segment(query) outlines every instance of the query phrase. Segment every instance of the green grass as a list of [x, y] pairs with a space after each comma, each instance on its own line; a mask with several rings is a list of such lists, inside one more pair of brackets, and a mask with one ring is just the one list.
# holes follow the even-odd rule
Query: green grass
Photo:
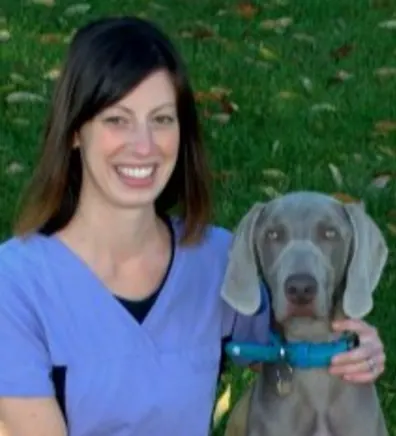
[[[92, 18], [109, 14], [138, 13], [153, 19], [169, 32], [186, 59], [196, 91], [208, 92], [213, 86], [232, 90], [228, 99], [239, 106], [226, 123], [221, 123], [213, 114], [222, 110], [217, 101], [200, 102], [207, 144], [215, 176], [216, 222], [232, 228], [255, 200], [264, 200], [274, 193], [303, 188], [344, 193], [364, 200], [369, 211], [381, 226], [389, 243], [391, 255], [387, 269], [376, 295], [376, 308], [368, 319], [377, 325], [387, 348], [387, 371], [378, 383], [382, 402], [392, 434], [396, 436], [396, 291], [394, 250], [396, 246], [395, 144], [396, 130], [396, 74], [377, 76], [374, 71], [381, 67], [396, 68], [396, 29], [382, 28], [379, 23], [396, 18], [396, 3], [392, 0], [339, 0], [327, 1], [311, 0], [257, 1], [258, 11], [249, 18], [238, 13], [236, 0], [159, 0], [155, 3], [141, 0], [91, 0], [91, 10], [84, 14], [67, 17], [62, 13], [72, 2], [58, 0], [53, 7], [30, 4], [26, 1], [2, 0], [0, 29], [7, 29], [11, 35], [9, 41], [0, 43], [0, 238], [8, 235], [18, 193], [32, 167], [40, 139], [47, 101], [53, 81], [43, 78], [46, 72], [59, 65], [66, 46], [63, 40], [77, 27]], [[233, 404], [250, 376], [250, 372], [229, 368], [222, 380], [218, 393], [231, 381]], [[18, 90], [34, 92], [44, 96], [44, 103], [7, 104], [5, 99], [10, 92]], [[290, 16], [294, 22], [282, 31], [262, 29], [261, 21]], [[371, 184], [377, 174], [389, 174], [391, 178], [384, 188]], [[343, 183], [338, 186], [329, 168], [330, 163], [338, 167]], [[331, 80], [340, 70], [349, 73], [348, 80]], [[313, 110], [314, 105], [325, 104], [335, 110]], [[376, 122], [390, 120], [386, 128], [375, 129]], [[262, 171], [273, 167], [282, 172], [274, 176]], [[10, 163], [21, 164], [18, 171], [10, 171]], [[209, 28], [206, 32], [195, 31], [203, 25]], [[222, 422], [214, 435], [222, 435]], [[275, 55], [268, 57], [268, 49]]]

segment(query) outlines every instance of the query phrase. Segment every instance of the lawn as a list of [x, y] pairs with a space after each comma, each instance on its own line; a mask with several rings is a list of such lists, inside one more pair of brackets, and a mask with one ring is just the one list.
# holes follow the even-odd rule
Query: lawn
[[[203, 121], [205, 137], [215, 178], [216, 222], [232, 228], [254, 201], [267, 199], [293, 189], [313, 189], [340, 195], [343, 199], [356, 198], [362, 199], [385, 233], [391, 252], [389, 263], [375, 297], [376, 307], [368, 319], [377, 325], [387, 347], [387, 371], [378, 383], [382, 402], [392, 435], [396, 435], [396, 263], [393, 255], [396, 244], [396, 6], [395, 0], [277, 0], [242, 3], [232, 0], [159, 0], [155, 2], [140, 0], [95, 0], [77, 5], [65, 0], [18, 1], [2, 0], [0, 12], [0, 238], [10, 235], [10, 225], [19, 191], [30, 171], [40, 142], [46, 106], [67, 42], [76, 27], [95, 17], [111, 14], [137, 14], [153, 19], [169, 32], [187, 60]], [[252, 374], [229, 367], [219, 388], [219, 396], [231, 382], [231, 405]], [[222, 419], [213, 434], [222, 435]]]

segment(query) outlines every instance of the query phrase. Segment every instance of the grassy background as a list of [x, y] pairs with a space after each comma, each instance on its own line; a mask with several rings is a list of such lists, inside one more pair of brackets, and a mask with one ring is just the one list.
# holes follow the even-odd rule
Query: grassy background
[[[379, 382], [380, 394], [392, 435], [396, 435], [396, 285], [395, 281], [396, 213], [395, 179], [396, 165], [396, 2], [392, 0], [292, 0], [277, 0], [242, 3], [232, 0], [159, 0], [155, 2], [139, 0], [94, 0], [73, 11], [74, 3], [66, 0], [41, 0], [42, 4], [19, 0], [2, 0], [0, 12], [0, 238], [8, 237], [15, 204], [21, 186], [31, 170], [41, 136], [47, 101], [68, 40], [74, 29], [92, 18], [110, 14], [139, 14], [153, 19], [169, 32], [187, 60], [203, 119], [206, 141], [215, 178], [216, 222], [231, 228], [252, 203], [294, 189], [313, 189], [362, 199], [383, 230], [390, 245], [391, 255], [386, 272], [376, 295], [376, 307], [368, 319], [377, 325], [387, 347], [387, 371]], [[231, 405], [252, 374], [229, 367], [219, 388], [219, 396], [232, 383]], [[18, 91], [33, 93], [32, 101], [7, 102]], [[222, 434], [223, 418], [213, 434]]]

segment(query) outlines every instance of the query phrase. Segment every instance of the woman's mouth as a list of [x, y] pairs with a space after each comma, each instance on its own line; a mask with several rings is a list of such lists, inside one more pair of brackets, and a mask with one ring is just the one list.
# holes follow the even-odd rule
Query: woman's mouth
[[119, 165], [115, 167], [115, 168], [122, 181], [129, 186], [136, 187], [145, 187], [149, 185], [153, 182], [153, 178], [156, 169], [156, 165], [136, 166]]

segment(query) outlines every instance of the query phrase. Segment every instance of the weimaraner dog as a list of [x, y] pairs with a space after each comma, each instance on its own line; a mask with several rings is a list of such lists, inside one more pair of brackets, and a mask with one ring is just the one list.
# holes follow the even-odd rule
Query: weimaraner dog
[[[234, 309], [247, 316], [255, 314], [261, 303], [259, 288], [261, 280], [268, 286], [273, 321], [271, 326], [288, 344], [292, 341], [328, 342], [336, 340], [329, 324], [331, 320], [343, 318], [363, 318], [373, 307], [373, 292], [378, 284], [388, 256], [388, 249], [382, 233], [360, 204], [344, 204], [325, 194], [313, 192], [293, 192], [266, 203], [256, 203], [241, 221], [236, 230], [221, 295]], [[232, 410], [227, 425], [225, 436], [388, 436], [386, 425], [374, 384], [355, 384], [328, 373], [327, 367], [310, 368], [292, 367], [281, 361], [263, 364], [258, 376]]]

